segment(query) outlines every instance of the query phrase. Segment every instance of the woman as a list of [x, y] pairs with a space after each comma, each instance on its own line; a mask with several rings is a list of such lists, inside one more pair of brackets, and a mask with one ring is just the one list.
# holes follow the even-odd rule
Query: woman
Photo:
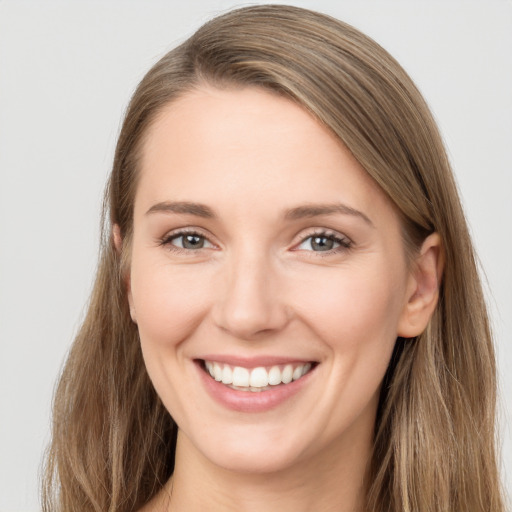
[[104, 248], [87, 316], [73, 347], [56, 394], [53, 437], [47, 471], [45, 502], [46, 510], [242, 510], [503, 511], [494, 447], [495, 367], [487, 316], [468, 232], [441, 138], [424, 101], [404, 71], [382, 48], [353, 28], [328, 17], [294, 7], [260, 6], [236, 10], [210, 21], [181, 46], [167, 54], [148, 73], [135, 92], [125, 118], [106, 195]]

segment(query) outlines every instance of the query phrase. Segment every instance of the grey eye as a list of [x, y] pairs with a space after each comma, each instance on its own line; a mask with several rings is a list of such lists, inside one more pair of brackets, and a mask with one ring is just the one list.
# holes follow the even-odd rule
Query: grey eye
[[198, 234], [191, 233], [189, 234], [182, 234], [175, 237], [171, 240], [172, 244], [178, 247], [185, 249], [192, 250], [199, 249], [212, 246], [204, 237]]
[[318, 252], [325, 251], [329, 251], [338, 247], [341, 245], [339, 242], [335, 241], [333, 237], [324, 235], [315, 235], [307, 238], [302, 242], [298, 248], [302, 250], [309, 250]]
[[333, 249], [335, 245], [335, 241], [331, 238], [323, 236], [316, 236], [311, 238], [311, 246], [313, 250], [318, 251], [325, 251]]

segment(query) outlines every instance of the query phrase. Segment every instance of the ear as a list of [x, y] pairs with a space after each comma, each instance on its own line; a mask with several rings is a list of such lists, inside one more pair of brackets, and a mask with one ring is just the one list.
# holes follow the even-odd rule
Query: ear
[[[135, 308], [133, 302], [131, 287], [131, 281], [129, 272], [125, 272], [123, 276], [124, 283], [126, 287], [126, 291], [129, 305], [130, 313], [133, 322], [137, 324], [136, 317]], [[119, 255], [121, 255], [123, 247], [123, 241], [120, 228], [118, 224], [114, 224], [112, 229], [112, 233], [113, 241], [115, 248]]]
[[112, 232], [113, 242], [117, 252], [120, 254], [122, 250], [122, 239], [121, 232], [120, 228], [118, 224], [114, 224], [112, 230]]
[[406, 338], [411, 338], [419, 335], [425, 330], [437, 304], [444, 265], [444, 259], [440, 236], [435, 232], [425, 239], [418, 255], [412, 265], [407, 287], [406, 302], [399, 321], [397, 335]]

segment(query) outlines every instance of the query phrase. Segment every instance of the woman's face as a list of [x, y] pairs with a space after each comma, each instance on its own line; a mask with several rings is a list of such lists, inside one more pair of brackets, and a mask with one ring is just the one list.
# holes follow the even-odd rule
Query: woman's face
[[195, 453], [222, 467], [242, 471], [273, 471], [312, 459], [367, 449], [371, 442], [380, 385], [390, 359], [412, 285], [405, 258], [398, 216], [385, 196], [346, 149], [329, 131], [293, 102], [256, 88], [220, 90], [203, 86], [167, 106], [150, 129], [144, 148], [134, 214], [134, 229], [129, 289], [132, 316], [138, 325], [145, 362], [155, 388], [180, 429], [182, 438]]

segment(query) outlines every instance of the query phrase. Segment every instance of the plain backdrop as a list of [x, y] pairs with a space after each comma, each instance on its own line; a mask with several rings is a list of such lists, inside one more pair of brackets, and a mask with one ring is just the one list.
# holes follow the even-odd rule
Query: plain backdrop
[[[0, 1], [0, 512], [38, 511], [38, 477], [43, 450], [49, 438], [49, 419], [53, 386], [81, 319], [91, 286], [97, 254], [101, 197], [124, 109], [137, 82], [158, 58], [214, 15], [247, 2], [205, 0], [172, 2], [141, 1], [103, 2], [70, 0], [66, 1]], [[378, 41], [396, 57], [415, 80], [431, 106], [446, 141], [483, 269], [496, 338], [500, 373], [500, 401], [504, 478], [510, 493], [512, 477], [512, 231], [512, 2], [501, 0], [315, 1], [291, 2], [331, 14], [358, 27]]]

